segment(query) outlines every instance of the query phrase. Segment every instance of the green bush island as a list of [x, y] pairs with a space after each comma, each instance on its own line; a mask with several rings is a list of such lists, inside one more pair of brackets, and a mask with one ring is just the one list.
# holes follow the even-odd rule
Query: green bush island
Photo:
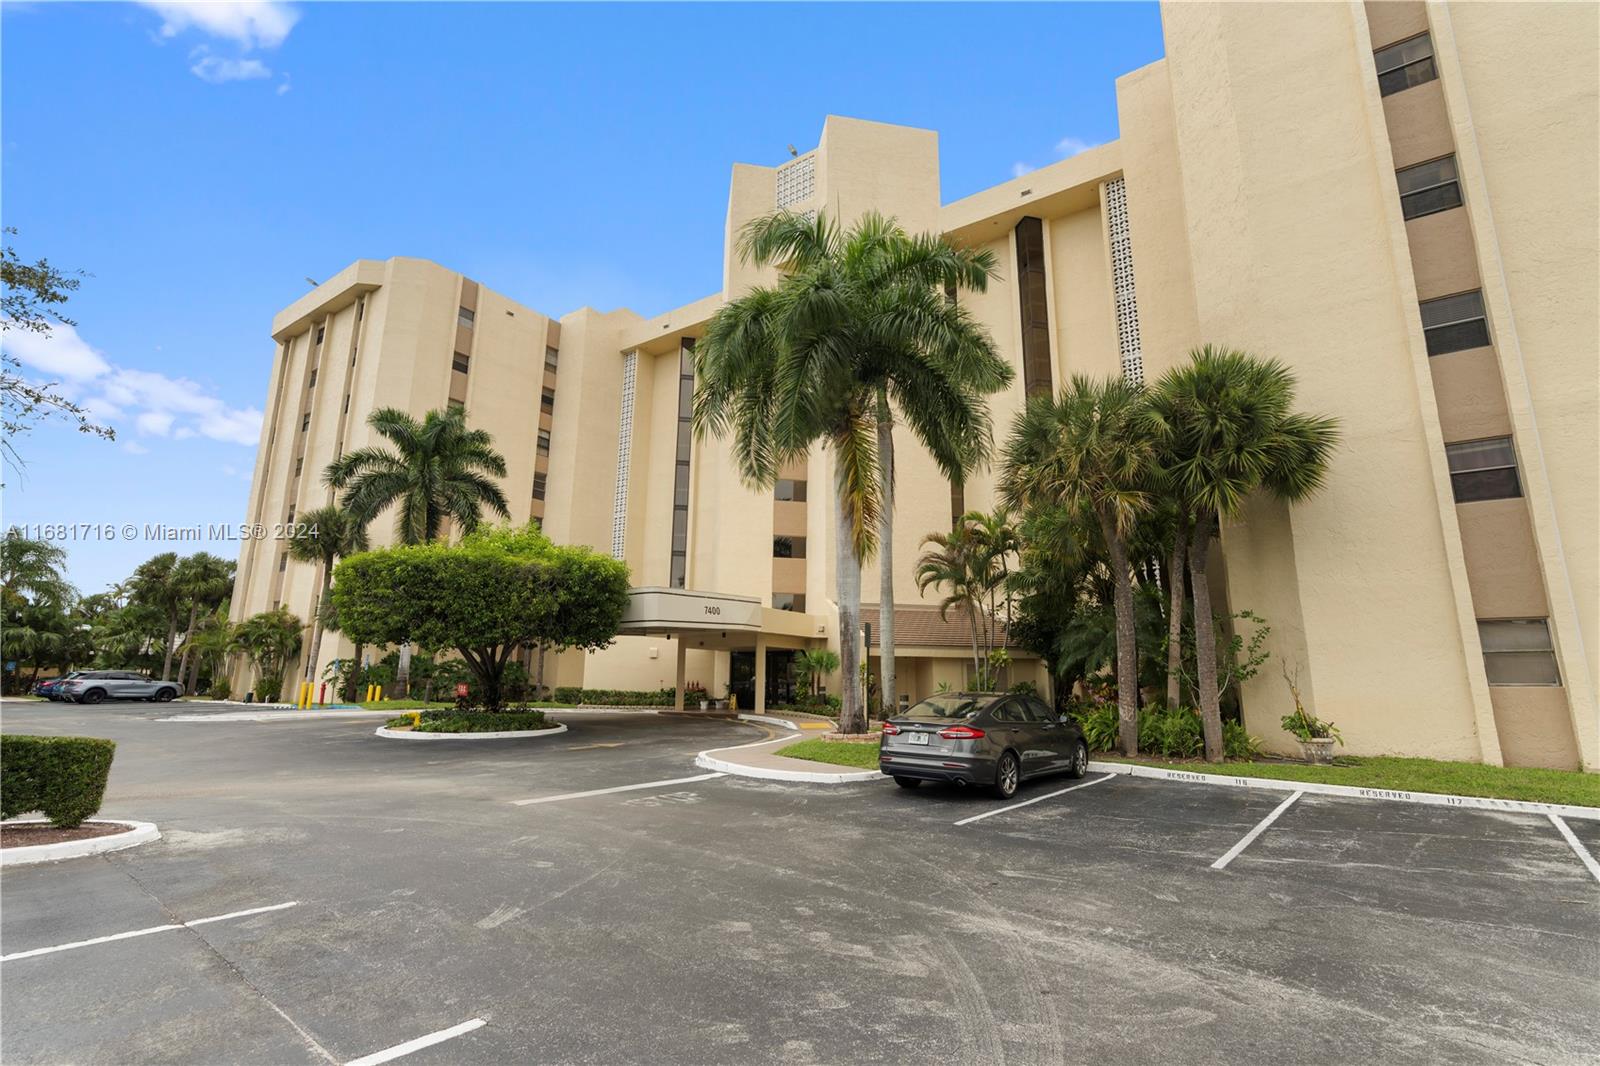
[[68, 736], [0, 735], [0, 817], [9, 818], [25, 813], [42, 812], [57, 828], [74, 828], [95, 813], [101, 805], [116, 746], [110, 739]]
[[[1167, 709], [1147, 707], [1140, 710], [1138, 722], [1138, 744], [1141, 751], [1161, 758], [1184, 759], [1199, 757], [1203, 752], [1203, 732], [1198, 713], [1188, 708]], [[1116, 750], [1119, 743], [1118, 706], [1112, 703], [1086, 703], [1072, 709], [1092, 753]], [[1241, 723], [1226, 720], [1223, 724], [1224, 753], [1228, 759], [1250, 759], [1260, 754], [1260, 742], [1248, 733]]]
[[[592, 689], [573, 687], [557, 687], [553, 693], [554, 703], [572, 706], [585, 705], [600, 706], [657, 707], [670, 707], [674, 706], [675, 688], [665, 688], [658, 690], [630, 690]], [[703, 690], [693, 696], [686, 690], [686, 705], [692, 702], [697, 705], [698, 699], [703, 698]]]
[[555, 728], [557, 723], [548, 719], [542, 710], [505, 710], [494, 712], [443, 710], [420, 711], [416, 731], [427, 733], [461, 733], [541, 730]]

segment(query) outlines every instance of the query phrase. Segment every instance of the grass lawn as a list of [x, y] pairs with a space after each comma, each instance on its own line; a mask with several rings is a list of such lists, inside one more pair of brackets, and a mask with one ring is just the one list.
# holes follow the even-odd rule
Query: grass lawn
[[832, 741], [815, 738], [801, 741], [781, 748], [775, 754], [786, 757], [866, 769], [878, 769], [879, 745], [875, 743]]
[[1481, 764], [1398, 757], [1341, 757], [1337, 766], [1318, 766], [1289, 762], [1226, 762], [1213, 765], [1198, 761], [1126, 760], [1114, 755], [1100, 754], [1094, 758], [1203, 773], [1325, 783], [1363, 787], [1600, 807], [1600, 774], [1534, 768], [1498, 767]]
[[364, 702], [357, 704], [364, 709], [377, 710], [392, 710], [399, 711], [450, 708], [454, 706], [454, 702], [411, 700], [396, 699]]

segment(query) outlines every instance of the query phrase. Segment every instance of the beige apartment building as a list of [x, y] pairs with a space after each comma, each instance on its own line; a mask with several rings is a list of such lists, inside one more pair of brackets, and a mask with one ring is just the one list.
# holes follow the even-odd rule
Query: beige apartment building
[[[936, 132], [828, 116], [815, 148], [774, 166], [734, 164], [724, 233], [722, 290], [656, 318], [585, 308], [553, 319], [430, 261], [359, 260], [275, 316], [276, 353], [248, 520], [272, 524], [331, 500], [319, 471], [341, 451], [374, 443], [364, 419], [381, 405], [420, 412], [458, 402], [505, 454], [514, 521], [538, 518], [556, 541], [586, 544], [627, 561], [637, 587], [624, 636], [602, 653], [564, 655], [546, 669], [552, 683], [648, 689], [686, 681], [741, 694], [742, 706], [781, 696], [793, 650], [837, 643], [829, 456], [818, 450], [762, 493], [742, 484], [723, 444], [690, 437], [691, 347], [718, 306], [765, 279], [732, 252], [739, 227], [772, 210], [821, 211], [847, 221], [871, 209], [995, 254], [1001, 277], [982, 295], [961, 295], [1018, 370], [1015, 386], [992, 403], [1002, 433], [1030, 390], [1058, 387], [1072, 372], [1153, 380], [1204, 341], [1278, 357], [1296, 370], [1302, 408], [1339, 417], [1344, 434], [1323, 493], [1292, 508], [1262, 501], [1221, 531], [1220, 602], [1267, 617], [1273, 663], [1241, 691], [1246, 726], [1275, 750], [1290, 747], [1277, 722], [1289, 703], [1277, 663], [1295, 665], [1308, 706], [1340, 726], [1350, 751], [1595, 769], [1600, 760], [1595, 668], [1600, 662], [1600, 366], [1600, 142], [1600, 10], [1593, 5], [1424, 3], [1197, 4], [1164, 5], [1165, 58], [1117, 80], [1120, 139], [951, 203], [941, 198]], [[895, 554], [901, 686], [914, 698], [969, 681], [966, 630], [918, 597], [912, 573], [921, 538], [961, 509], [994, 505], [995, 470], [971, 477], [959, 497], [909, 438], [901, 442]], [[233, 609], [237, 618], [282, 603], [309, 620], [321, 575], [263, 540], [244, 545]], [[1048, 681], [1037, 659], [1019, 651], [1010, 680]], [[326, 640], [324, 658], [352, 654], [345, 642]], [[391, 536], [386, 516], [371, 530], [380, 544]]]

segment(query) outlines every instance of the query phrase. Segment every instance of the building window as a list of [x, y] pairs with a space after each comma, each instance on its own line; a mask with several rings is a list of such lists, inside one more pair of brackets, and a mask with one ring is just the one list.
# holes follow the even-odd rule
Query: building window
[[302, 474], [304, 458], [302, 457], [296, 459], [296, 463], [294, 476], [298, 478]]
[[302, 433], [308, 430], [311, 419], [311, 414], [308, 412], [303, 415], [301, 430]]
[[532, 491], [532, 498], [536, 500], [544, 500], [546, 497], [547, 485], [547, 473], [536, 473], [533, 478]]
[[781, 593], [774, 593], [772, 599], [773, 609], [805, 613], [805, 594]]
[[319, 326], [316, 331], [315, 344], [319, 346], [323, 343], [325, 335], [325, 327]]
[[1492, 685], [1524, 685], [1557, 686], [1561, 681], [1547, 622], [1543, 619], [1477, 621], [1488, 681]]
[[1433, 356], [1456, 351], [1488, 346], [1490, 338], [1480, 290], [1421, 302], [1420, 308], [1428, 355]]
[[1402, 169], [1396, 172], [1400, 195], [1403, 217], [1408, 220], [1462, 206], [1462, 200], [1454, 157], [1451, 156]]
[[545, 365], [546, 369], [552, 372], [557, 370], [559, 356], [558, 349], [547, 345], [545, 356]]
[[286, 514], [285, 525], [293, 525], [296, 512], [294, 508], [291, 507]]
[[798, 479], [777, 479], [775, 487], [775, 499], [781, 501], [805, 502], [807, 498], [806, 491], [807, 481]]
[[1424, 34], [1378, 50], [1374, 55], [1380, 95], [1387, 96], [1437, 78], [1430, 35]]
[[350, 404], [350, 395], [346, 394], [343, 401], [343, 413], [348, 413]]
[[468, 373], [470, 362], [470, 357], [461, 353], [455, 353], [453, 358], [452, 365], [453, 371], [464, 374]]
[[804, 559], [806, 555], [806, 537], [774, 536], [773, 541], [773, 558], [789, 558]]
[[541, 400], [541, 408], [544, 413], [553, 413], [555, 398], [555, 391], [549, 387], [542, 389]]
[[464, 412], [464, 401], [456, 399], [450, 399], [448, 402], [448, 409], [451, 411], [460, 411]]
[[365, 300], [358, 301], [357, 310], [357, 320], [358, 322], [362, 320], [364, 316], [364, 308]]
[[1050, 394], [1053, 388], [1051, 367], [1042, 220], [1029, 216], [1022, 219], [1015, 228], [1018, 263], [1018, 283], [1022, 331], [1022, 363], [1025, 395]]
[[289, 558], [287, 552], [282, 552], [280, 556], [278, 571], [282, 573], [286, 571], [287, 563]]
[[686, 588], [687, 533], [691, 451], [690, 433], [693, 405], [694, 382], [693, 355], [694, 339], [684, 338], [680, 342], [678, 422], [674, 475], [673, 513], [669, 583], [672, 588]]
[[308, 378], [307, 388], [314, 388], [316, 384], [318, 373], [318, 369], [314, 368], [310, 372]]
[[1514, 447], [1510, 437], [1504, 437], [1445, 445], [1455, 501], [1459, 503], [1522, 497]]
[[539, 453], [548, 454], [550, 449], [551, 434], [549, 430], [542, 429], [538, 431], [537, 442], [537, 449]]
[[475, 322], [475, 312], [465, 307], [458, 307], [458, 323], [469, 328], [473, 327]]

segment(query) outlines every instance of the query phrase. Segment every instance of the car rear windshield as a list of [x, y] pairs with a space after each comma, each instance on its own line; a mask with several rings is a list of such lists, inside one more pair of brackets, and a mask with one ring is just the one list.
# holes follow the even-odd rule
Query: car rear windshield
[[912, 706], [903, 717], [918, 719], [936, 719], [945, 720], [970, 718], [983, 710], [993, 701], [993, 697], [949, 694], [930, 697]]

